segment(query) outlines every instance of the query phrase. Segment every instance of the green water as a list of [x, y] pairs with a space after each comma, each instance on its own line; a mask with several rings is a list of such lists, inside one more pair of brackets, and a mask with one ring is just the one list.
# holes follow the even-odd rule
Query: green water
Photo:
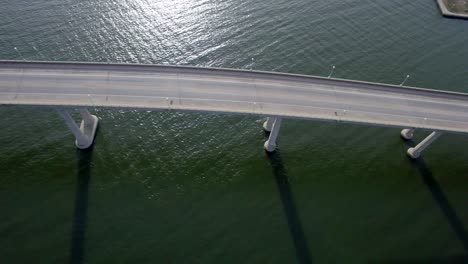
[[[101, 119], [93, 151], [78, 151], [73, 145], [73, 136], [53, 110], [1, 106], [0, 114], [0, 263], [468, 263], [468, 136], [455, 134], [444, 135], [423, 153], [423, 158], [415, 162], [406, 157], [406, 149], [426, 136], [429, 131], [418, 131], [413, 142], [405, 143], [399, 137], [399, 129], [293, 120], [284, 120], [278, 141], [279, 151], [269, 157], [262, 149], [266, 136], [261, 128], [263, 118], [178, 112], [148, 112], [89, 109]], [[402, 1], [338, 0], [321, 1], [181, 0], [168, 1], [132, 0], [85, 1], [3, 0], [0, 4], [0, 59], [15, 59], [90, 61], [174, 64], [267, 70], [327, 76], [332, 65], [336, 65], [335, 77], [398, 84], [410, 73], [409, 86], [468, 92], [468, 21], [443, 18], [433, 0]]]

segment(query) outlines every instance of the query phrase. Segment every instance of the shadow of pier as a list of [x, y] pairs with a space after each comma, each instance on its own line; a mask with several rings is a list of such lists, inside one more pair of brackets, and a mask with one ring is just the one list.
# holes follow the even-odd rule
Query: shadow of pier
[[[462, 221], [448, 199], [442, 188], [435, 178], [422, 157], [415, 160], [411, 159], [412, 165], [416, 168], [420, 175], [422, 180], [427, 187], [430, 192], [433, 199], [436, 203], [440, 210], [443, 214], [453, 232], [457, 237], [461, 243], [466, 253], [465, 259], [468, 264], [468, 233], [464, 226]], [[405, 146], [409, 148], [410, 147], [415, 147], [415, 143], [411, 140], [407, 140], [409, 141], [405, 141]]]
[[90, 174], [92, 154], [92, 146], [90, 149], [77, 151], [78, 161], [78, 169], [74, 209], [71, 238], [70, 257], [70, 264], [79, 264], [84, 263], [84, 256], [85, 236], [87, 224], [88, 202], [88, 198], [90, 179]]
[[[447, 221], [450, 228], [460, 242], [464, 249], [465, 254], [451, 257], [441, 258], [435, 257], [430, 259], [405, 261], [405, 260], [386, 262], [383, 263], [449, 263], [453, 264], [462, 263], [468, 263], [468, 233], [462, 221], [454, 208], [451, 204], [442, 188], [435, 178], [422, 157], [415, 160], [410, 159], [411, 163], [417, 170], [423, 182], [427, 187], [433, 199]], [[416, 146], [412, 140], [404, 141], [407, 148]]]
[[467, 254], [466, 263], [468, 263], [468, 233], [464, 226], [462, 221], [453, 207], [449, 201], [443, 190], [437, 181], [433, 176], [432, 173], [422, 158], [412, 161], [414, 166], [416, 167], [423, 181], [427, 187], [431, 194], [433, 199], [446, 219], [450, 227], [461, 243], [464, 249]]
[[298, 262], [302, 264], [308, 264], [312, 263], [308, 245], [303, 229], [296, 205], [292, 193], [285, 168], [279, 152], [276, 151], [272, 153], [267, 153], [268, 158], [271, 165], [282, 204], [291, 236], [293, 241]]

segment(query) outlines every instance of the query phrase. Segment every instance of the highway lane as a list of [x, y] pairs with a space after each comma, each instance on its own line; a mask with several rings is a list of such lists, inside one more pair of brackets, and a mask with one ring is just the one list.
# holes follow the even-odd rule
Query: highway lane
[[328, 120], [400, 127], [411, 127], [454, 132], [468, 132], [468, 94], [458, 93], [345, 80], [299, 75], [264, 72], [190, 67], [151, 65], [45, 62], [0, 61], [0, 104], [9, 105], [54, 106], [79, 107], [87, 106], [121, 108], [190, 110], [194, 111], [247, 114], [296, 118]]

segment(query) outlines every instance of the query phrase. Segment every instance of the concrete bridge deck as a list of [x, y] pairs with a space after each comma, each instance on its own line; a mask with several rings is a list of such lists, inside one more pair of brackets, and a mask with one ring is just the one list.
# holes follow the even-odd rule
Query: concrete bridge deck
[[54, 106], [75, 107], [100, 107], [150, 109], [162, 110], [166, 109], [247, 114], [293, 118], [327, 120], [389, 126], [415, 128], [464, 133], [468, 132], [468, 94], [373, 83], [290, 74], [253, 71], [177, 66], [61, 62], [44, 62], [0, 61], [0, 104], [7, 105]]

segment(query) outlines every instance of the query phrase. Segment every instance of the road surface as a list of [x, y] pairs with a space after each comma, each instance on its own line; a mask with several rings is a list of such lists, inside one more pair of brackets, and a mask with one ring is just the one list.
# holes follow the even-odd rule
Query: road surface
[[337, 79], [268, 72], [176, 66], [125, 64], [117, 64], [53, 62], [0, 61], [0, 105], [22, 105], [56, 107], [94, 107], [162, 110], [185, 110], [207, 112], [248, 114], [263, 116], [278, 116], [288, 118], [327, 120], [389, 126], [417, 128], [454, 132], [468, 132], [468, 94]]

